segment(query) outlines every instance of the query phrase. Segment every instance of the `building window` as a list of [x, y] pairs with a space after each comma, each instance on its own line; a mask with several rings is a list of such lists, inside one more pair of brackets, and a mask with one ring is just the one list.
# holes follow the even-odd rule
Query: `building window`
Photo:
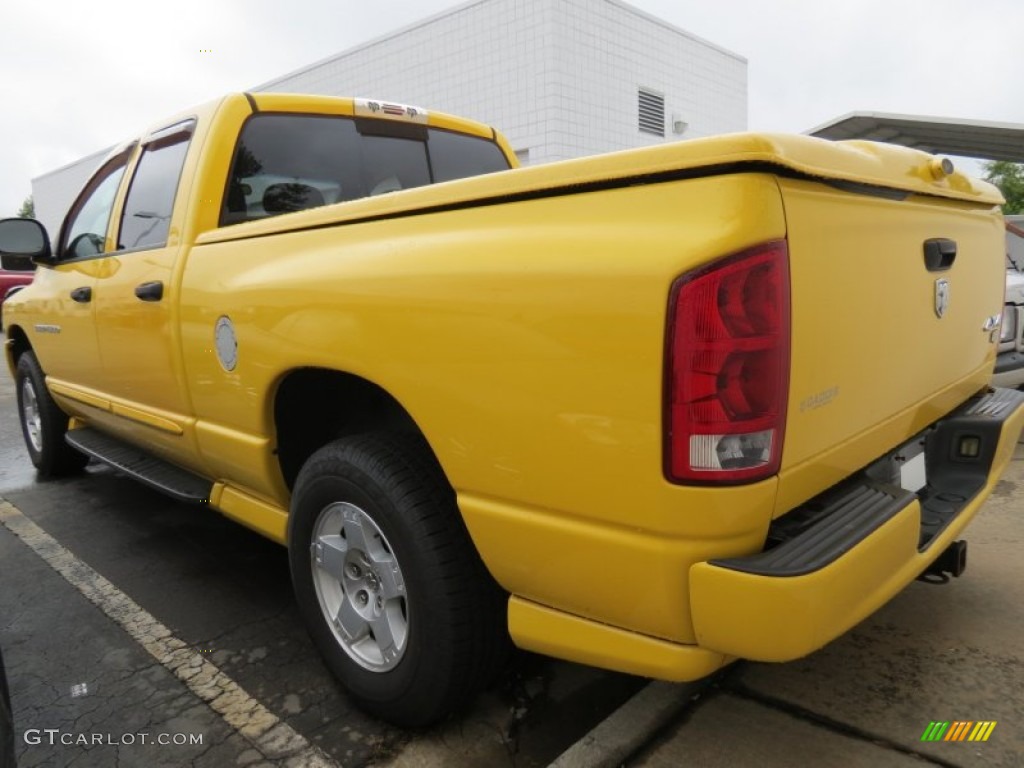
[[638, 127], [641, 132], [663, 137], [665, 133], [665, 96], [643, 88], [638, 89]]

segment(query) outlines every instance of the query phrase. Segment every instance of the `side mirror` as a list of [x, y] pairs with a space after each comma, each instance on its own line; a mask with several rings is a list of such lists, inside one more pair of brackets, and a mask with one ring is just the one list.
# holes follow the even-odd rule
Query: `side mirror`
[[53, 264], [53, 257], [48, 236], [42, 224], [34, 219], [16, 218], [0, 219], [0, 260], [4, 269], [25, 270], [25, 259], [36, 263]]

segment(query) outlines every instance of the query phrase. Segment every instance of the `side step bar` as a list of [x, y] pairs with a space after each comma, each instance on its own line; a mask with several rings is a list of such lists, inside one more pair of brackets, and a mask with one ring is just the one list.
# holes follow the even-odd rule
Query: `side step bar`
[[196, 504], [208, 504], [213, 483], [207, 479], [153, 456], [142, 450], [91, 428], [86, 427], [68, 431], [64, 440], [76, 449], [180, 501]]

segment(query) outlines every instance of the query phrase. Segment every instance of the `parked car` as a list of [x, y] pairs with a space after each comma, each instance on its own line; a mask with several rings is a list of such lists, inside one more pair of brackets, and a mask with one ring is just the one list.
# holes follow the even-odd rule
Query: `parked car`
[[1006, 244], [1007, 248], [1006, 265], [1007, 271], [1005, 301], [1001, 327], [1000, 341], [993, 382], [997, 386], [1024, 389], [1024, 216], [1016, 215], [1006, 217]]
[[2, 314], [3, 302], [11, 295], [32, 281], [34, 275], [35, 265], [29, 258], [17, 255], [3, 254], [0, 258], [0, 329], [2, 329]]

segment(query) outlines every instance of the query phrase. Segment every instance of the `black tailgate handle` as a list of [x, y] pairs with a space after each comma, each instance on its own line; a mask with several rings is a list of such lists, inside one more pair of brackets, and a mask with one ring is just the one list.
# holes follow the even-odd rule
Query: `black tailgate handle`
[[936, 238], [924, 241], [924, 258], [926, 269], [931, 272], [939, 272], [948, 270], [954, 263], [957, 253], [957, 243], [953, 240], [942, 238]]

